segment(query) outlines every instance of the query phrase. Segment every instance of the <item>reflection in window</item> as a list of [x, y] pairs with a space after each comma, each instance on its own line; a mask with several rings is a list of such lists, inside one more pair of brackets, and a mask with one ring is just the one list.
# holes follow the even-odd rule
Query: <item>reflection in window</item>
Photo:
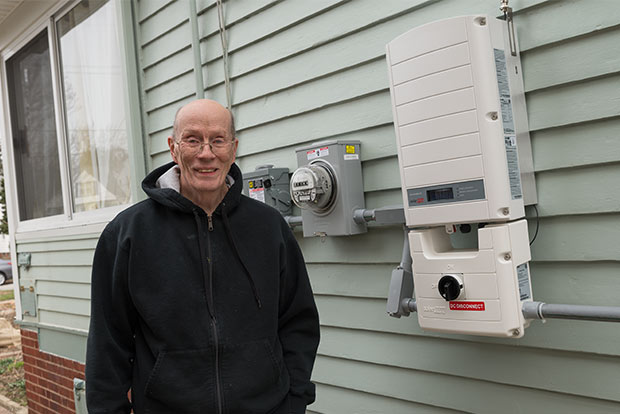
[[129, 203], [130, 198], [130, 183], [126, 113], [124, 109], [120, 39], [116, 25], [115, 1], [83, 1], [57, 21], [67, 131], [70, 173], [74, 211], [83, 211]]
[[14, 156], [16, 169], [17, 189], [20, 221], [61, 214], [63, 213], [63, 201], [59, 166], [58, 147], [53, 100], [52, 80], [47, 30], [46, 29], [6, 61], [7, 80]]

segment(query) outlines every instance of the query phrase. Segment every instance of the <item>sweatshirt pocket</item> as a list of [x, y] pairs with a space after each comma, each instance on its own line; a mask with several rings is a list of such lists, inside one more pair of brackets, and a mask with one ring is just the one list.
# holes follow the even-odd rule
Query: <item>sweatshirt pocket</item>
[[212, 348], [194, 350], [178, 351], [164, 351], [160, 352], [145, 388], [145, 411], [149, 414], [170, 413], [197, 414], [215, 411], [215, 387], [214, 354]]
[[288, 372], [284, 364], [281, 346], [277, 338], [273, 344], [266, 339], [238, 344], [227, 344], [222, 347], [222, 385], [225, 403], [228, 412], [237, 413], [264, 413], [269, 412], [282, 403], [289, 391], [289, 381]]

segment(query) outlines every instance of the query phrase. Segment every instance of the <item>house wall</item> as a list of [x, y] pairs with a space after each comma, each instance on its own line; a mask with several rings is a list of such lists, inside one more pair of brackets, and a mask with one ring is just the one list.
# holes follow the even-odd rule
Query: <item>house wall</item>
[[21, 333], [27, 396], [28, 400], [28, 414], [71, 414], [76, 413], [73, 378], [84, 379], [84, 365], [76, 361], [40, 351], [37, 332], [23, 329]]
[[[619, 331], [614, 324], [552, 320], [533, 323], [521, 340], [506, 340], [422, 332], [414, 316], [395, 320], [384, 313], [390, 270], [400, 261], [402, 229], [371, 225], [367, 235], [306, 240], [296, 233], [307, 262], [321, 318], [322, 338], [312, 380], [317, 384], [317, 400], [308, 410], [315, 413], [474, 412], [616, 412], [620, 410]], [[294, 148], [323, 139], [359, 139], [362, 143], [362, 160], [366, 208], [402, 204], [385, 58], [385, 44], [410, 28], [442, 18], [475, 13], [498, 15], [499, 0], [416, 0], [312, 0], [228, 0], [225, 7], [233, 108], [239, 133], [238, 163], [244, 172], [266, 163], [295, 170]], [[539, 201], [540, 231], [532, 247], [531, 269], [534, 299], [551, 303], [620, 306], [616, 293], [620, 271], [620, 252], [616, 242], [620, 229], [620, 133], [620, 4], [612, 0], [578, 1], [513, 0], [517, 33], [520, 40]], [[188, 1], [132, 0], [140, 77], [130, 98], [141, 103], [144, 144], [149, 170], [170, 160], [166, 143], [177, 107], [201, 95], [226, 102], [217, 13], [214, 0], [196, 0], [196, 15]], [[34, 285], [37, 315], [23, 319], [39, 332], [37, 350], [82, 362], [89, 314], [90, 266], [94, 247], [103, 223], [79, 229], [55, 229], [15, 235], [16, 251], [32, 253], [32, 266], [18, 270], [22, 286]], [[192, 49], [192, 17], [198, 22], [200, 53]], [[533, 235], [534, 211], [527, 209]], [[195, 87], [201, 77], [204, 89]], [[196, 58], [202, 73], [197, 77]]]
[[[27, 395], [30, 413], [55, 414], [75, 412], [73, 380], [84, 378], [84, 362], [90, 310], [90, 275], [94, 249], [101, 231], [114, 215], [114, 208], [72, 220], [55, 217], [32, 222], [18, 223], [15, 195], [15, 180], [8, 124], [8, 101], [4, 82], [0, 82], [0, 129], [10, 230], [10, 244], [18, 322], [22, 327], [21, 334]], [[138, 200], [144, 196], [138, 188], [145, 169], [144, 150], [140, 121], [138, 81], [130, 75], [135, 74], [136, 54], [134, 50], [133, 25], [130, 1], [119, 0], [117, 10], [122, 39], [121, 52], [126, 54], [125, 68], [127, 73], [126, 86], [127, 130], [131, 138], [129, 156], [131, 160], [132, 200]], [[29, 0], [21, 3], [1, 25], [0, 36], [0, 51], [3, 57], [18, 49], [43, 27], [51, 15], [70, 2], [61, 0]], [[31, 259], [29, 265], [17, 265], [22, 254], [29, 254]], [[4, 75], [4, 68], [0, 68], [0, 80]]]
[[[27, 301], [34, 300], [35, 314], [23, 314], [22, 325], [37, 328], [41, 350], [78, 361], [84, 362], [90, 311], [90, 274], [94, 251], [99, 235], [104, 225], [94, 225], [91, 231], [81, 234], [52, 235], [53, 231], [43, 234], [39, 233], [33, 238], [17, 237], [16, 243], [17, 253], [31, 253], [31, 266], [19, 268], [19, 285], [26, 287], [25, 292], [20, 292], [23, 311], [28, 311]], [[34, 288], [33, 294], [27, 293], [30, 286]]]
[[[414, 316], [397, 320], [386, 316], [385, 303], [391, 270], [401, 258], [402, 230], [392, 227], [371, 226], [365, 236], [304, 239], [297, 233], [309, 270], [321, 316], [322, 338], [313, 378], [317, 385], [317, 401], [308, 410], [318, 413], [467, 412], [615, 412], [620, 410], [618, 342], [620, 331], [607, 323], [552, 320], [532, 323], [522, 340], [509, 340], [422, 332]], [[442, 18], [475, 13], [499, 15], [499, 1], [364, 1], [225, 1], [233, 109], [239, 133], [238, 163], [244, 172], [266, 163], [295, 170], [294, 148], [326, 138], [361, 139], [365, 198], [367, 209], [402, 203], [384, 50], [386, 43], [410, 28]], [[526, 1], [510, 1], [521, 47], [539, 202], [540, 228], [532, 249], [531, 269], [534, 299], [551, 303], [620, 306], [615, 288], [620, 276], [620, 256], [616, 240], [620, 231], [619, 197], [620, 121], [620, 5], [612, 1]], [[196, 89], [191, 37], [190, 7], [187, 2], [149, 1], [136, 1], [140, 55], [143, 72], [145, 117], [152, 167], [169, 161], [166, 143], [176, 108], [202, 94]], [[202, 76], [207, 97], [226, 103], [222, 56], [215, 1], [198, 0], [198, 19]], [[531, 235], [536, 222], [534, 210], [527, 208]]]
[[[12, 147], [8, 123], [9, 115], [7, 93], [2, 82], [2, 91], [0, 105], [0, 133], [4, 147], [3, 155], [7, 202], [9, 216], [11, 257], [13, 265], [13, 273], [18, 279], [15, 284], [15, 296], [21, 298], [17, 302], [17, 318], [22, 326], [38, 331], [40, 350], [78, 361], [84, 362], [90, 310], [90, 275], [94, 249], [101, 231], [121, 208], [113, 208], [72, 216], [71, 220], [64, 215], [31, 221], [18, 222]], [[132, 4], [127, 0], [114, 0], [118, 2], [116, 10], [119, 30], [120, 52], [124, 57], [123, 68], [125, 72], [123, 79], [127, 93], [125, 105], [129, 152], [132, 202], [145, 197], [140, 188], [140, 182], [144, 175], [145, 163], [139, 104], [139, 84], [136, 73], [137, 56], [134, 48]], [[62, 0], [29, 0], [20, 4], [2, 24], [0, 36], [0, 51], [4, 57], [14, 51], [19, 50], [35, 34], [39, 33], [53, 15], [72, 2]], [[22, 255], [30, 255], [29, 265], [19, 265]]]

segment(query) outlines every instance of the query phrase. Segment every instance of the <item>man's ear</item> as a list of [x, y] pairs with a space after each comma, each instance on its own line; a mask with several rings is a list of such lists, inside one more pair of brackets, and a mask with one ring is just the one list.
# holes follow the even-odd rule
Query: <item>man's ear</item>
[[232, 161], [234, 162], [236, 159], [236, 154], [239, 142], [238, 139], [235, 138], [234, 140], [233, 147], [233, 154]]
[[178, 162], [176, 154], [176, 144], [172, 136], [169, 136], [168, 139], [168, 143], [171, 155], [172, 158], [174, 162], [178, 164]]

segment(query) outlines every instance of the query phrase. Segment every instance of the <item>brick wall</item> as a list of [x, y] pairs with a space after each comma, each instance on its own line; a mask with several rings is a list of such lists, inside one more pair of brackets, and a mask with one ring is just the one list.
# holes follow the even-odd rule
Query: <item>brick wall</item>
[[73, 378], [79, 378], [84, 379], [84, 365], [74, 361], [39, 351], [38, 336], [36, 332], [22, 329], [21, 333], [24, 367], [29, 414], [75, 414], [75, 408], [73, 388]]

